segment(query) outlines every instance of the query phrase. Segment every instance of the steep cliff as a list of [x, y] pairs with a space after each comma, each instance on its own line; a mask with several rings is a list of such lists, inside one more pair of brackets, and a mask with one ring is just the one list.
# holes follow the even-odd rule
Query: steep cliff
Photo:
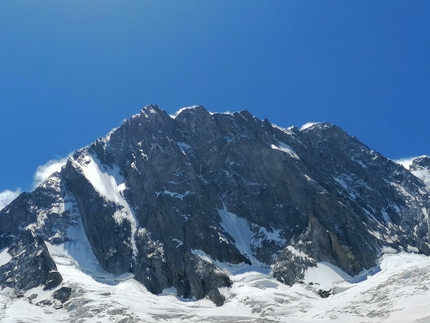
[[74, 240], [69, 229], [81, 224], [94, 254], [103, 270], [117, 275], [130, 273], [150, 291], [157, 294], [173, 286], [181, 297], [199, 299], [208, 297], [220, 306], [224, 300], [218, 288], [231, 285], [229, 275], [222, 269], [224, 264], [249, 264], [270, 270], [279, 281], [289, 284], [302, 280], [307, 268], [323, 261], [331, 263], [351, 275], [374, 266], [384, 246], [400, 250], [412, 249], [430, 255], [428, 236], [429, 192], [424, 182], [404, 168], [371, 149], [336, 126], [326, 123], [313, 124], [301, 129], [293, 127], [285, 129], [254, 117], [246, 111], [229, 114], [212, 114], [200, 106], [183, 109], [173, 117], [154, 105], [148, 106], [107, 135], [75, 153], [59, 173], [54, 173], [31, 193], [24, 193], [0, 212], [0, 248], [8, 248], [24, 230], [30, 230], [39, 238], [55, 245]]

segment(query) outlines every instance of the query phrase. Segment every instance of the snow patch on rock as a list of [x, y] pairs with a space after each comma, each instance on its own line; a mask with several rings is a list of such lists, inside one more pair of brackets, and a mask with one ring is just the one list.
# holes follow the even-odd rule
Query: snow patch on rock
[[103, 165], [94, 155], [87, 153], [77, 162], [74, 163], [83, 171], [84, 175], [96, 190], [106, 199], [115, 203], [121, 207], [113, 216], [117, 223], [120, 223], [125, 220], [129, 222], [131, 227], [131, 231], [130, 242], [132, 246], [134, 257], [138, 253], [135, 240], [135, 235], [139, 225], [133, 211], [124, 197], [124, 191], [126, 188], [123, 177], [120, 173], [119, 167], [115, 164], [111, 166]]

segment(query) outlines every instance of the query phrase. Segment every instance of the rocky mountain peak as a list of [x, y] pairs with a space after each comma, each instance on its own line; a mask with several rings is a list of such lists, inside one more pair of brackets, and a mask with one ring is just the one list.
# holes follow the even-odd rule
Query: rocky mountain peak
[[429, 169], [430, 171], [430, 157], [428, 156], [420, 156], [422, 157], [415, 158], [412, 162], [409, 169], [412, 171], [415, 171], [421, 169]]
[[149, 105], [104, 137], [75, 153], [59, 173], [55, 173], [36, 190], [22, 195], [0, 212], [0, 246], [9, 247], [23, 230], [30, 227], [38, 238], [56, 245], [63, 245], [75, 240], [88, 246], [101, 268], [115, 275], [131, 274], [151, 292], [157, 294], [173, 287], [181, 297], [199, 299], [207, 297], [221, 306], [224, 298], [219, 289], [231, 285], [228, 269], [253, 266], [270, 272], [281, 282], [291, 284], [302, 280], [306, 269], [325, 261], [352, 275], [375, 265], [384, 246], [399, 250], [413, 249], [425, 254], [430, 254], [428, 235], [428, 189], [421, 180], [402, 167], [369, 148], [340, 128], [329, 123], [316, 123], [305, 127], [285, 129], [254, 117], [247, 111], [222, 114], [209, 112], [201, 106], [182, 109], [174, 118], [155, 105]]
[[430, 186], [430, 157], [428, 156], [422, 156], [414, 159], [411, 164], [409, 168], [412, 174], [419, 178], [428, 186]]

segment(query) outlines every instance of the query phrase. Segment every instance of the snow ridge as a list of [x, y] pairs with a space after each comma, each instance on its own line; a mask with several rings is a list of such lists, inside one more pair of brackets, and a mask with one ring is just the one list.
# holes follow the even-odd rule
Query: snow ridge
[[74, 163], [83, 171], [84, 175], [93, 186], [99, 193], [102, 196], [108, 200], [114, 202], [122, 207], [120, 210], [116, 211], [113, 216], [116, 222], [120, 223], [125, 220], [129, 222], [131, 227], [130, 243], [133, 251], [133, 257], [136, 257], [138, 251], [136, 246], [135, 235], [139, 226], [138, 222], [133, 211], [124, 197], [124, 191], [126, 188], [125, 182], [123, 177], [120, 173], [119, 167], [114, 164], [110, 167], [102, 164], [98, 158], [91, 153], [87, 152], [86, 154], [82, 155], [78, 161]]

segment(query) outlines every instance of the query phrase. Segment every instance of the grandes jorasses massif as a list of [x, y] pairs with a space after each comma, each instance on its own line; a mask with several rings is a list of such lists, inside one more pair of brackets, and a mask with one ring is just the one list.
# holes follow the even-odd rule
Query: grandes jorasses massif
[[32, 192], [24, 193], [0, 212], [0, 249], [8, 248], [11, 260], [0, 268], [0, 285], [13, 288], [18, 292], [41, 284], [50, 289], [61, 284], [61, 277], [46, 249], [45, 242], [54, 245], [74, 242], [77, 228], [82, 228], [93, 253], [104, 270], [117, 275], [130, 273], [152, 293], [161, 293], [165, 288], [175, 287], [179, 296], [197, 299], [207, 297], [222, 306], [223, 298], [218, 288], [231, 285], [229, 277], [221, 268], [226, 264], [246, 263], [273, 270], [273, 276], [283, 283], [292, 284], [302, 279], [305, 269], [325, 260], [352, 275], [373, 266], [384, 247], [430, 254], [428, 236], [429, 191], [424, 183], [404, 168], [371, 149], [336, 126], [326, 123], [313, 124], [301, 129], [293, 127], [285, 129], [254, 117], [247, 111], [225, 114], [212, 114], [200, 106], [182, 109], [174, 118], [155, 105], [146, 107], [105, 137], [74, 153], [60, 172], [54, 173]]

